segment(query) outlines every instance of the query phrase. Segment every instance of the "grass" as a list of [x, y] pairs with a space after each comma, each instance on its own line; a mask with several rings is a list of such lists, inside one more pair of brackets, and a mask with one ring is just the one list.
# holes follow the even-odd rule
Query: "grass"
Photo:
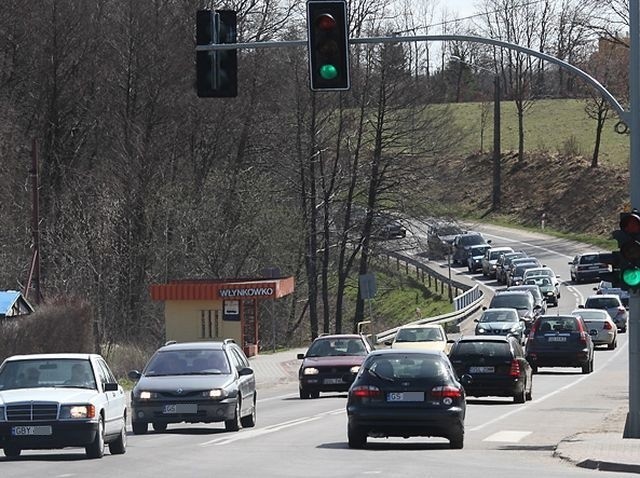
[[[525, 139], [525, 151], [569, 152], [576, 153], [590, 158], [594, 147], [596, 122], [585, 113], [585, 101], [572, 99], [537, 100], [530, 109], [526, 111], [524, 117]], [[467, 134], [464, 140], [460, 142], [455, 154], [466, 155], [480, 150], [481, 138], [481, 120], [482, 102], [451, 104], [452, 112], [458, 124]], [[615, 165], [626, 165], [629, 159], [629, 136], [615, 133], [613, 129], [619, 118], [610, 112], [610, 117], [605, 124], [602, 136], [600, 154], [600, 162]], [[503, 151], [518, 150], [518, 124], [514, 101], [501, 101], [501, 147]], [[483, 151], [491, 151], [493, 143], [493, 111], [492, 107], [485, 124]]]

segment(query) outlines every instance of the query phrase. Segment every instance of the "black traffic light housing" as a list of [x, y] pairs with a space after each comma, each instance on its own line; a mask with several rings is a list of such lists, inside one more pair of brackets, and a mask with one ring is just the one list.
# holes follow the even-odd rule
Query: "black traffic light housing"
[[619, 230], [613, 231], [612, 235], [617, 240], [619, 248], [618, 260], [619, 274], [618, 276], [619, 286], [625, 290], [635, 291], [640, 290], [640, 213], [637, 209], [633, 209], [633, 211], [620, 213]]
[[307, 0], [307, 19], [308, 51], [310, 79], [310, 90], [315, 91], [325, 91], [346, 90], [350, 89], [349, 52], [347, 10], [345, 1]]
[[[237, 49], [221, 50], [196, 51], [196, 73], [197, 93], [198, 97], [237, 97]], [[237, 18], [236, 11], [230, 10], [198, 10], [196, 16], [196, 45], [203, 45], [237, 43]]]

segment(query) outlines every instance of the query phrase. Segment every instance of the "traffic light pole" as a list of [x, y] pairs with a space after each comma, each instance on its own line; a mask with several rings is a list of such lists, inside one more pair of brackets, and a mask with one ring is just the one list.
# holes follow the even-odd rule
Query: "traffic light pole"
[[[629, 67], [630, 81], [629, 85], [630, 99], [629, 123], [630, 131], [630, 172], [629, 191], [632, 207], [640, 209], [640, 184], [636, 184], [640, 177], [640, 3], [636, 1], [629, 1], [630, 48], [630, 63]], [[623, 438], [640, 438], [640, 294], [636, 291], [631, 291], [629, 302], [629, 320], [628, 327], [629, 353], [629, 384], [628, 409]]]

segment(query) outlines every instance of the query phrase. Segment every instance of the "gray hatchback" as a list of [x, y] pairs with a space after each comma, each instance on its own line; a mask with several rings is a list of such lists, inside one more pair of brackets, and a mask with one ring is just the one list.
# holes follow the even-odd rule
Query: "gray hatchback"
[[169, 423], [223, 422], [227, 431], [236, 431], [243, 427], [255, 427], [256, 411], [256, 387], [254, 374], [242, 349], [231, 338], [223, 341], [215, 341], [184, 343], [169, 343], [156, 351], [142, 372], [136, 370], [129, 372], [129, 377], [137, 382], [132, 391], [131, 404], [132, 427], [134, 434], [147, 433], [149, 422], [156, 431], [164, 431]]

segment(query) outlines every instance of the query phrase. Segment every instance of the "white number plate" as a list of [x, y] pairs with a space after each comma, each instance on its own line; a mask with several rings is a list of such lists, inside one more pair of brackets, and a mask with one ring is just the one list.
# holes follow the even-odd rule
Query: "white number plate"
[[328, 379], [324, 379], [323, 382], [325, 384], [342, 384], [345, 382], [340, 378], [326, 378]]
[[565, 336], [552, 336], [548, 337], [548, 339], [549, 342], [565, 342], [567, 341], [567, 337]]
[[163, 412], [165, 414], [179, 414], [181, 413], [186, 414], [193, 413], [197, 413], [197, 404], [170, 404], [164, 405]]
[[420, 401], [424, 401], [424, 392], [392, 392], [387, 394], [387, 401], [391, 402], [402, 401], [416, 402]]
[[469, 373], [494, 373], [496, 369], [492, 366], [473, 366], [469, 368]]
[[49, 425], [45, 426], [16, 426], [12, 427], [12, 436], [24, 436], [28, 435], [35, 436], [45, 436], [52, 435], [52, 427]]

